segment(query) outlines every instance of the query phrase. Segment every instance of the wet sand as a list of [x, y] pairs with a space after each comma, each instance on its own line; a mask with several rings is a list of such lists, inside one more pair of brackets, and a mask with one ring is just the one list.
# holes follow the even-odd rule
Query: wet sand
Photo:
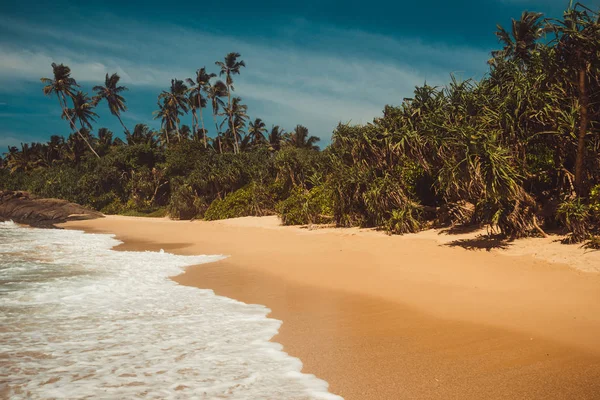
[[[331, 391], [350, 399], [600, 399], [600, 274], [581, 271], [600, 267], [600, 252], [587, 253], [543, 239], [519, 242], [509, 249], [498, 251], [472, 251], [447, 245], [452, 240], [439, 240], [429, 232], [401, 237], [355, 229], [307, 229], [280, 227], [274, 217], [240, 219], [214, 222], [184, 222], [126, 217], [109, 217], [100, 220], [69, 222], [66, 227], [96, 232], [114, 233], [123, 241], [122, 250], [163, 250], [183, 254], [226, 254], [231, 257], [219, 262], [190, 268], [174, 280], [183, 284], [213, 289], [216, 293], [246, 302], [264, 304], [272, 310], [272, 317], [283, 320], [281, 331], [273, 340], [282, 343], [285, 351], [303, 360], [304, 372], [313, 373], [329, 382]], [[573, 266], [553, 264], [540, 258], [539, 249], [545, 249], [543, 257], [559, 255]], [[469, 240], [461, 236], [453, 240]]]

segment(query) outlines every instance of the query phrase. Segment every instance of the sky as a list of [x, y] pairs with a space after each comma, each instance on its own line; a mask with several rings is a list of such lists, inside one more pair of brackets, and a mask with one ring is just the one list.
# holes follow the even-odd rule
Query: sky
[[[117, 72], [129, 90], [125, 93], [128, 109], [121, 117], [130, 130], [139, 122], [158, 129], [161, 122], [153, 119], [158, 93], [168, 89], [172, 78], [184, 79], [193, 76], [197, 69], [205, 65], [210, 72], [219, 72], [215, 63], [230, 52], [238, 52], [247, 65], [235, 79], [235, 92], [247, 105], [250, 118], [262, 118], [268, 126], [279, 125], [290, 132], [296, 124], [304, 125], [326, 145], [337, 122], [365, 124], [380, 115], [385, 104], [397, 105], [412, 94], [414, 87], [426, 83], [439, 86], [447, 84], [451, 73], [462, 79], [480, 79], [486, 72], [490, 51], [499, 48], [495, 32], [497, 24], [508, 27], [512, 18], [518, 18], [523, 10], [539, 11], [550, 17], [560, 16], [570, 0], [504, 0], [334, 1], [328, 0], [280, 1], [172, 1], [168, 2], [134, 1], [23, 1], [1, 0], [0, 5], [0, 153], [9, 146], [32, 141], [46, 141], [52, 134], [69, 135], [68, 124], [60, 118], [61, 111], [56, 98], [43, 96], [40, 77], [52, 77], [51, 62], [67, 64], [83, 91], [92, 94], [92, 87], [103, 83], [105, 74]], [[97, 111], [100, 117], [93, 127], [107, 127], [120, 137], [124, 130], [102, 102]], [[210, 110], [205, 110], [206, 127], [214, 126]], [[586, 0], [586, 5], [599, 9], [600, 0]], [[191, 124], [190, 115], [183, 117], [182, 123]]]

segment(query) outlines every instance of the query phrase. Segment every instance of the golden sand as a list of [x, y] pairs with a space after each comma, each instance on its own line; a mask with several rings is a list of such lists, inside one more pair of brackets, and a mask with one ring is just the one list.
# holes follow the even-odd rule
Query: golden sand
[[[600, 268], [600, 252], [585, 252], [577, 247], [560, 245], [551, 239], [531, 239], [516, 242], [503, 250], [467, 250], [463, 247], [473, 248], [475, 234], [456, 236], [427, 232], [399, 237], [361, 229], [306, 229], [295, 227], [280, 227], [275, 217], [247, 218], [213, 222], [121, 217], [108, 217], [104, 219], [66, 223], [67, 228], [115, 234], [125, 243], [118, 248], [125, 250], [163, 250], [181, 254], [225, 254], [231, 256], [220, 262], [193, 267], [174, 279], [183, 284], [213, 289], [216, 293], [250, 303], [264, 304], [272, 310], [272, 316], [283, 321], [281, 331], [273, 340], [282, 343], [285, 351], [303, 360], [304, 372], [315, 374], [330, 383], [330, 390], [348, 399], [600, 399], [600, 274], [589, 272]], [[452, 246], [458, 240], [462, 247]]]

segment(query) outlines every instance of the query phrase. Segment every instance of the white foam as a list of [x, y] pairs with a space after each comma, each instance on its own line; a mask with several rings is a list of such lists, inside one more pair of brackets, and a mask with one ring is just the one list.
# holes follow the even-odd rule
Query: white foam
[[0, 319], [2, 326], [0, 333], [0, 371], [6, 386], [0, 393], [7, 393], [14, 399], [77, 398], [109, 399], [120, 398], [181, 399], [340, 399], [327, 391], [327, 383], [311, 375], [301, 373], [301, 361], [282, 352], [282, 345], [268, 341], [278, 331], [281, 321], [265, 318], [269, 310], [263, 306], [246, 304], [216, 295], [211, 291], [177, 285], [167, 277], [179, 274], [184, 266], [215, 261], [223, 256], [179, 256], [163, 252], [119, 252], [109, 250], [118, 243], [111, 235], [87, 234], [76, 231], [30, 229], [4, 222], [0, 227]]

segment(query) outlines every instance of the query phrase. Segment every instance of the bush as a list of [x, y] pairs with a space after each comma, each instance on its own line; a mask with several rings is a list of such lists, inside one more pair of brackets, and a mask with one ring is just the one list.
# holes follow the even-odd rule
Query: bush
[[172, 183], [171, 197], [167, 208], [167, 212], [172, 218], [184, 220], [188, 220], [201, 215], [202, 211], [206, 209], [206, 203], [200, 198], [196, 196], [191, 186], [185, 183], [176, 181]]
[[593, 236], [581, 247], [588, 249], [596, 250], [600, 250], [600, 237], [598, 236]]
[[587, 229], [587, 220], [590, 214], [589, 211], [589, 206], [583, 203], [580, 198], [568, 200], [560, 204], [557, 210], [557, 216], [562, 223], [569, 229], [570, 235], [563, 241], [567, 243], [578, 243], [583, 241], [589, 237], [589, 233]]
[[313, 224], [330, 223], [333, 219], [333, 197], [330, 189], [324, 185], [313, 187], [310, 191], [300, 187], [296, 187], [288, 198], [278, 203], [277, 207], [277, 211], [284, 225], [292, 225]]
[[274, 204], [273, 198], [267, 189], [263, 185], [253, 182], [248, 185], [229, 194], [223, 199], [215, 199], [209, 206], [204, 215], [204, 219], [209, 220], [216, 220], [249, 216], [260, 216], [273, 214]]
[[415, 233], [421, 230], [423, 226], [422, 207], [416, 203], [410, 202], [404, 203], [402, 208], [393, 210], [391, 216], [383, 225], [386, 231], [391, 234]]
[[600, 219], [600, 185], [596, 185], [591, 189], [590, 196], [590, 210], [593, 215], [598, 219]]

